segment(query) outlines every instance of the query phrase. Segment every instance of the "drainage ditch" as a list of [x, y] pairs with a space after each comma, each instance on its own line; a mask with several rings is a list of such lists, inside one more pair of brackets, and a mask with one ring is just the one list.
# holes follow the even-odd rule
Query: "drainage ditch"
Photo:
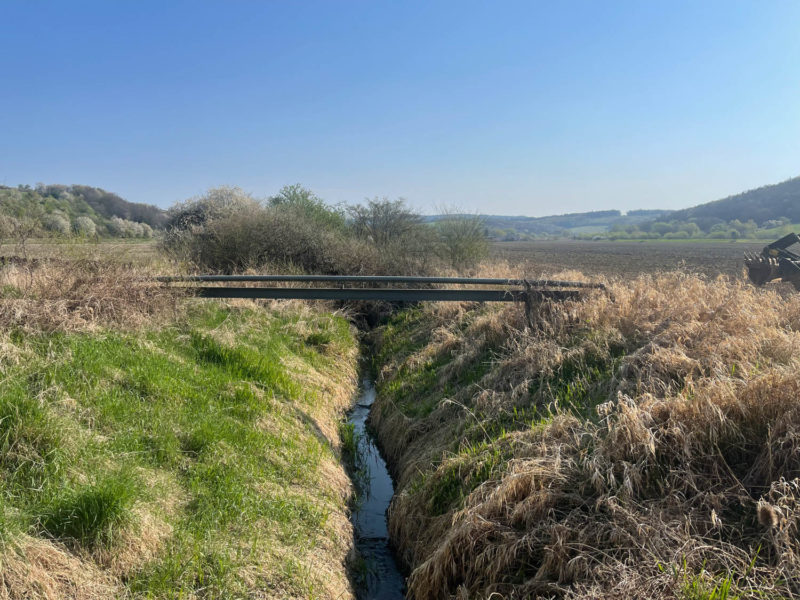
[[405, 578], [401, 572], [390, 544], [387, 525], [387, 510], [394, 494], [394, 485], [386, 465], [371, 434], [365, 425], [370, 409], [376, 398], [376, 393], [373, 382], [369, 379], [364, 379], [358, 401], [350, 414], [348, 421], [353, 426], [357, 447], [353, 469], [357, 492], [357, 499], [351, 515], [355, 533], [355, 545], [361, 560], [354, 575], [356, 581], [357, 597], [362, 600], [401, 600], [405, 598]]

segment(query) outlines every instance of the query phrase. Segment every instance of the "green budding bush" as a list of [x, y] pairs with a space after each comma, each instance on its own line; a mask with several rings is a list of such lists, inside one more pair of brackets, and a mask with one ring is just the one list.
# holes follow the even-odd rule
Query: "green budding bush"
[[483, 227], [457, 216], [436, 224], [427, 223], [402, 200], [372, 199], [361, 205], [344, 207], [328, 205], [310, 191], [298, 185], [284, 187], [277, 195], [265, 200], [258, 200], [237, 187], [222, 187], [209, 190], [205, 195], [175, 205], [170, 211], [162, 246], [169, 255], [199, 270], [230, 273], [252, 269], [277, 268], [329, 274], [383, 274], [416, 275], [436, 272], [446, 267], [461, 269], [470, 267], [484, 256], [487, 248]]

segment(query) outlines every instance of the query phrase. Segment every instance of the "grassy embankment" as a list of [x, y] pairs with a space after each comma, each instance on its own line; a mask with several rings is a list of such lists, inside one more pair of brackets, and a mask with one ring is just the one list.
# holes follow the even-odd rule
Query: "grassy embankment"
[[412, 599], [505, 597], [642, 598], [724, 599], [798, 597], [800, 575], [800, 295], [787, 298], [742, 284], [670, 273], [610, 286], [614, 299], [600, 293], [544, 311], [535, 331], [527, 327], [520, 307], [432, 305], [402, 312], [377, 332], [378, 398], [371, 419], [397, 478], [397, 495], [390, 512], [390, 531], [411, 571], [409, 585]]
[[33, 275], [5, 270], [0, 316], [0, 598], [209, 598], [266, 597], [339, 598], [351, 596], [343, 561], [352, 544], [352, 531], [345, 510], [351, 487], [338, 458], [338, 423], [354, 392], [357, 346], [349, 325], [344, 319], [296, 305], [284, 308], [240, 302], [227, 305], [171, 298], [141, 291], [146, 285], [128, 275], [115, 279], [55, 271]]

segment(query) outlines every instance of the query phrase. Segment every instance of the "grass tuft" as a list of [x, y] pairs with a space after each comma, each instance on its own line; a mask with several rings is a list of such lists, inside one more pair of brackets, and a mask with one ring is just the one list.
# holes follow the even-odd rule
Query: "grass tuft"
[[106, 477], [95, 484], [59, 494], [52, 504], [43, 508], [39, 521], [39, 527], [44, 534], [63, 541], [67, 541], [90, 547], [99, 544], [112, 544], [117, 531], [133, 521], [132, 507], [140, 493], [141, 485], [130, 473], [120, 472]]

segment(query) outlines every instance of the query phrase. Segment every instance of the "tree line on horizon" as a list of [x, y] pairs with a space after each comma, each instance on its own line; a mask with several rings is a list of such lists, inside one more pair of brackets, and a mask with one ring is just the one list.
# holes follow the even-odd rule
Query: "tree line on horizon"
[[[453, 210], [441, 215], [417, 216], [418, 220], [441, 231], [458, 223], [467, 229], [482, 226], [482, 237], [497, 241], [562, 238], [623, 240], [628, 239], [765, 239], [786, 233], [800, 221], [800, 176], [774, 185], [765, 186], [723, 199], [678, 211], [646, 209], [628, 211], [625, 215], [618, 210], [596, 211], [539, 217], [524, 217], [460, 214]], [[0, 186], [0, 238], [56, 236], [78, 236], [82, 237], [149, 238], [171, 225], [171, 212], [149, 204], [128, 202], [116, 194], [86, 185], [37, 184], [33, 187], [26, 185], [14, 187]], [[361, 204], [329, 206], [310, 191], [297, 184], [286, 188], [265, 201], [266, 205], [291, 204], [297, 201], [298, 194], [314, 198], [318, 205], [317, 212], [328, 211], [327, 223], [339, 222], [357, 228], [359, 220], [364, 218], [363, 209], [373, 203], [373, 211], [378, 213], [377, 198]], [[414, 212], [402, 201], [406, 212]]]

